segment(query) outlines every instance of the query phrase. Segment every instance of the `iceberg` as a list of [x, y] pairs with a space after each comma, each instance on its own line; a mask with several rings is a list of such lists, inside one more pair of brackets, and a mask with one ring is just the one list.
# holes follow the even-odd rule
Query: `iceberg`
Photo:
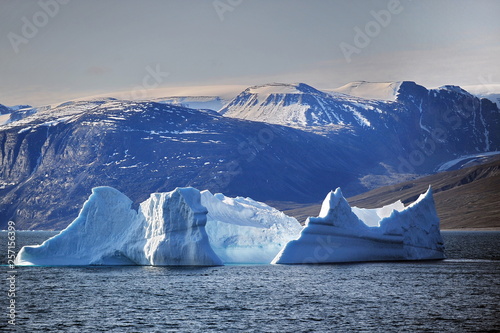
[[[445, 259], [444, 247], [439, 228], [439, 219], [436, 212], [431, 187], [413, 203], [405, 208], [400, 201], [376, 210], [355, 209], [351, 208], [339, 188], [329, 193], [323, 202], [319, 217], [309, 217], [299, 238], [288, 243], [273, 260], [272, 264], [310, 264], [373, 261], [414, 260]], [[366, 224], [361, 218], [367, 219]]]
[[227, 197], [220, 193], [214, 195], [208, 190], [201, 192], [201, 202], [208, 210], [206, 230], [212, 247], [215, 252], [224, 263], [231, 264], [243, 263], [248, 264], [269, 264], [288, 241], [299, 238], [302, 227], [297, 220], [263, 203], [247, 198], [238, 197], [234, 198]]
[[193, 188], [178, 188], [171, 192], [151, 194], [149, 198], [141, 204], [138, 211], [132, 209], [132, 201], [120, 191], [110, 187], [97, 187], [92, 190], [92, 194], [84, 204], [79, 216], [62, 232], [40, 245], [23, 247], [16, 258], [16, 265], [174, 265], [207, 266], [227, 264], [269, 264], [287, 242], [298, 237], [303, 227], [296, 220], [267, 205], [248, 198], [229, 198], [220, 193], [214, 195], [208, 191], [201, 192]]
[[160, 266], [177, 265], [210, 266], [223, 264], [212, 249], [205, 229], [207, 209], [201, 205], [199, 191], [193, 188], [178, 188], [171, 192], [151, 194], [150, 198], [140, 204], [139, 212], [132, 209], [132, 201], [122, 193], [112, 187], [97, 187], [92, 190], [92, 194], [84, 204], [79, 216], [63, 231], [40, 245], [23, 247], [16, 258], [16, 265], [156, 265]]

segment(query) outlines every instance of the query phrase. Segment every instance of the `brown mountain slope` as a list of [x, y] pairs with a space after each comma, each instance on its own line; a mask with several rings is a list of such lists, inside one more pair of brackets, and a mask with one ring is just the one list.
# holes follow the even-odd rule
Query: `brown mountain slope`
[[[437, 211], [440, 218], [442, 229], [463, 229], [467, 228], [484, 229], [500, 229], [500, 159], [495, 158], [493, 162], [454, 171], [444, 172], [395, 185], [382, 187], [347, 199], [351, 205], [363, 208], [374, 208], [389, 204], [400, 199], [407, 205], [417, 199], [420, 194], [425, 192], [430, 184], [433, 188]], [[309, 216], [317, 216], [322, 205], [312, 205], [312, 206], [283, 210], [287, 214], [293, 216], [303, 222]]]

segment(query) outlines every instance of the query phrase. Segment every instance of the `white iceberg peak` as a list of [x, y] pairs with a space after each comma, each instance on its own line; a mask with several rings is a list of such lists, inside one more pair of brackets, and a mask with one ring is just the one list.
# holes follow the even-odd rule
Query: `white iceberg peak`
[[323, 202], [322, 205], [320, 212], [318, 216], [321, 217], [327, 217], [330, 211], [340, 203], [340, 200], [344, 198], [340, 188], [338, 188], [334, 191], [331, 191], [326, 197]]
[[328, 225], [341, 228], [352, 229], [356, 229], [360, 231], [367, 229], [365, 225], [352, 210], [346, 199], [344, 197], [340, 188], [338, 188], [334, 191], [330, 192], [324, 200], [318, 217], [310, 217], [306, 222], [306, 226], [310, 223]]

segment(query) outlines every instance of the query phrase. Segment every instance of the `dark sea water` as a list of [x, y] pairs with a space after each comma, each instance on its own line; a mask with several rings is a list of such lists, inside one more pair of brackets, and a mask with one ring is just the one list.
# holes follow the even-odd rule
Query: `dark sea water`
[[[233, 266], [198, 268], [134, 267], [21, 267], [16, 269], [16, 326], [8, 325], [8, 280], [2, 279], [0, 331], [28, 332], [374, 332], [500, 332], [500, 232], [443, 232], [448, 259], [441, 261], [294, 266], [268, 265]], [[54, 233], [44, 232], [16, 232], [17, 246], [40, 243]], [[1, 232], [0, 237], [1, 264], [7, 263], [7, 233]], [[4, 265], [2, 273], [7, 279], [10, 269]]]

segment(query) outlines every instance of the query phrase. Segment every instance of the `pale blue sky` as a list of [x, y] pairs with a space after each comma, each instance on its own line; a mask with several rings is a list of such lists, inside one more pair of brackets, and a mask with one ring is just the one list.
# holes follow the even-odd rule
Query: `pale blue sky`
[[[359, 53], [353, 53], [348, 63], [340, 48], [342, 42], [355, 46], [355, 26], [364, 31], [367, 24], [376, 21], [370, 12], [385, 10], [396, 0], [359, 1], [299, 0], [224, 0], [190, 1], [148, 0], [142, 1], [120, 0], [67, 0], [55, 7], [56, 0], [22, 1], [0, 0], [0, 103], [8, 105], [23, 103], [36, 105], [59, 102], [80, 97], [137, 89], [148, 74], [148, 68], [168, 72], [157, 84], [158, 88], [164, 87], [237, 84], [246, 86], [270, 82], [306, 82], [318, 88], [334, 88], [354, 80], [379, 81], [412, 80], [429, 87], [447, 84], [480, 85], [486, 78], [493, 83], [500, 83], [500, 1], [490, 0], [401, 0], [397, 14], [392, 14], [388, 24], [372, 34], [369, 45], [358, 48]], [[26, 28], [26, 22], [39, 25], [35, 33]], [[226, 4], [225, 12], [217, 11], [214, 5]], [[42, 3], [53, 4], [44, 10]], [[148, 79], [150, 88], [154, 82]]]

